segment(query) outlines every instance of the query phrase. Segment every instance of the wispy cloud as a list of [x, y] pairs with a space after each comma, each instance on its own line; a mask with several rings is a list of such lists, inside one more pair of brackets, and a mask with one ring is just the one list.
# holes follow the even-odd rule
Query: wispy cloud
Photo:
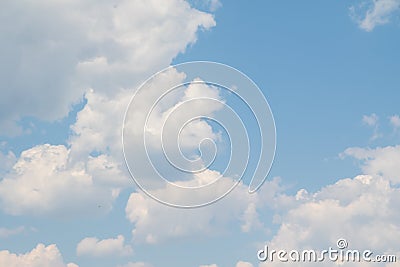
[[364, 115], [362, 119], [363, 124], [364, 124], [372, 128], [373, 128], [373, 134], [370, 139], [371, 139], [371, 141], [375, 140], [382, 136], [381, 132], [380, 134], [379, 131], [379, 117], [374, 113], [370, 115]]
[[6, 238], [10, 236], [15, 235], [22, 233], [25, 229], [25, 227], [21, 226], [20, 227], [14, 228], [0, 228], [0, 238]]
[[375, 27], [389, 23], [390, 19], [394, 13], [400, 11], [400, 0], [374, 0], [363, 2], [357, 6], [350, 6], [350, 14], [355, 21], [356, 21], [360, 28], [368, 32], [372, 31]]

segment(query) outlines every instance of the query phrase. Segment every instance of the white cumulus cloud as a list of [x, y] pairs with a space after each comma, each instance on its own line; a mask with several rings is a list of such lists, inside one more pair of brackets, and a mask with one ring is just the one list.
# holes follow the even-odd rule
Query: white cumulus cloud
[[400, 157], [400, 145], [395, 146], [379, 147], [374, 149], [354, 147], [346, 149], [342, 155], [350, 156], [360, 160], [362, 169], [364, 173], [375, 175], [382, 176], [386, 179], [394, 183], [400, 183], [400, 171], [399, 167]]
[[[108, 212], [120, 191], [131, 182], [123, 163], [121, 140], [121, 131], [124, 112], [136, 86], [148, 76], [163, 66], [168, 66], [173, 58], [185, 49], [188, 44], [195, 43], [198, 29], [209, 29], [215, 25], [214, 15], [193, 9], [187, 2], [178, 0], [156, 1], [133, 1], [121, 0], [114, 3], [63, 1], [56, 4], [43, 0], [25, 4], [9, 1], [2, 5], [9, 12], [0, 14], [2, 21], [15, 21], [15, 17], [24, 18], [15, 23], [6, 23], [14, 26], [3, 28], [11, 34], [0, 43], [0, 54], [10, 67], [0, 74], [3, 96], [0, 100], [0, 115], [0, 127], [7, 125], [2, 133], [7, 134], [13, 122], [26, 115], [47, 120], [52, 120], [65, 116], [73, 103], [84, 95], [86, 103], [83, 109], [79, 111], [66, 145], [39, 145], [23, 151], [18, 159], [12, 153], [0, 154], [0, 172], [3, 176], [0, 182], [0, 208], [11, 214], [54, 214], [67, 216], [79, 214], [93, 214]], [[18, 52], [23, 48], [24, 54]]]
[[95, 237], [91, 237], [85, 238], [78, 243], [76, 251], [79, 256], [107, 257], [108, 256], [127, 256], [131, 255], [133, 251], [131, 246], [125, 244], [125, 240], [122, 235], [118, 235], [116, 238], [112, 238], [100, 240]]
[[[238, 185], [224, 198], [213, 204], [197, 209], [178, 209], [163, 205], [148, 197], [143, 192], [132, 193], [128, 201], [126, 208], [126, 215], [129, 220], [134, 226], [132, 232], [134, 240], [153, 244], [173, 240], [177, 238], [184, 237], [194, 238], [199, 235], [204, 236], [214, 236], [222, 234], [228, 231], [225, 226], [228, 223], [234, 221], [238, 222], [237, 228], [228, 229], [231, 231], [238, 231], [247, 232], [257, 229], [263, 229], [263, 225], [258, 218], [259, 211], [254, 207], [264, 208], [266, 204], [279, 202], [277, 195], [282, 191], [279, 185], [279, 179], [272, 179], [271, 181], [267, 181], [259, 193], [249, 194], [247, 185], [241, 184]], [[233, 180], [226, 177], [222, 177], [223, 182], [233, 184]], [[204, 175], [212, 176], [217, 174], [211, 171], [207, 171]], [[164, 188], [162, 193], [169, 194], [168, 188]], [[209, 192], [210, 195], [215, 192]], [[190, 197], [196, 197], [195, 194]]]
[[80, 267], [73, 263], [64, 263], [63, 258], [61, 254], [56, 245], [52, 245], [46, 246], [42, 244], [38, 244], [33, 250], [24, 254], [16, 254], [12, 253], [7, 250], [0, 251], [0, 266], [15, 267]]
[[11, 171], [0, 181], [0, 207], [6, 212], [13, 215], [26, 214], [54, 214], [58, 216], [68, 216], [72, 214], [98, 214], [110, 210], [114, 199], [118, 196], [119, 189], [129, 181], [127, 177], [121, 181], [122, 174], [119, 169], [119, 165], [105, 156], [89, 157], [85, 164], [81, 162], [74, 164], [70, 164], [69, 159], [70, 150], [62, 145], [55, 146], [46, 144], [37, 146], [23, 152]]
[[[400, 192], [399, 185], [400, 170], [395, 163], [399, 163], [400, 151], [398, 146], [372, 149], [351, 148], [343, 153], [361, 160], [363, 174], [352, 178], [340, 179], [335, 183], [324, 187], [314, 194], [307, 193], [303, 190], [300, 197], [296, 198], [295, 205], [287, 210], [281, 219], [279, 230], [273, 238], [266, 242], [270, 249], [284, 249], [288, 251], [295, 249], [312, 249], [321, 250], [336, 246], [336, 241], [340, 238], [345, 238], [349, 244], [349, 248], [362, 250], [369, 249], [376, 254], [391, 254], [400, 255], [399, 247], [400, 233], [398, 207], [400, 203]], [[260, 266], [280, 266], [280, 261], [261, 263]], [[349, 266], [363, 266], [367, 263], [348, 263]], [[328, 261], [322, 266], [335, 266], [338, 264]], [[310, 263], [299, 264], [297, 266], [309, 266]], [[377, 264], [369, 263], [365, 266], [378, 266]]]
[[14, 122], [25, 116], [32, 116], [46, 120], [54, 120], [64, 117], [70, 109], [72, 104], [80, 100], [84, 92], [91, 88], [110, 94], [121, 88], [130, 88], [136, 86], [142, 80], [161, 67], [166, 67], [177, 54], [184, 51], [187, 45], [196, 42], [196, 34], [199, 29], [208, 29], [216, 25], [212, 15], [190, 7], [188, 2], [177, 0], [156, 1], [120, 0], [115, 2], [81, 1], [59, 1], [55, 4], [46, 0], [25, 3], [13, 1], [2, 2], [2, 10], [8, 10], [0, 13], [1, 26], [0, 55], [2, 62], [0, 69], [0, 86], [2, 94], [0, 101], [0, 129], [3, 136], [21, 133]]

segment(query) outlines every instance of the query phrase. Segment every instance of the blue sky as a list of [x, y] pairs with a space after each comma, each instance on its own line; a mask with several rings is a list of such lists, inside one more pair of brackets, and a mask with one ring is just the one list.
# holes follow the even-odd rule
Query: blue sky
[[[319, 1], [298, 2], [276, 1], [178, 1], [139, 1], [119, 0], [112, 3], [65, 1], [55, 4], [45, 1], [27, 3], [6, 1], [0, 13], [2, 19], [0, 53], [2, 58], [0, 112], [0, 266], [103, 267], [193, 266], [224, 267], [265, 266], [258, 262], [256, 252], [266, 244], [279, 249], [325, 248], [334, 245], [338, 238], [346, 238], [352, 247], [399, 255], [400, 150], [400, 113], [398, 101], [400, 97], [400, 43], [399, 26], [400, 4], [399, 0]], [[266, 184], [256, 194], [248, 195], [246, 185], [240, 185], [224, 199], [206, 208], [185, 210], [167, 207], [146, 196], [132, 181], [124, 162], [120, 137], [124, 112], [135, 89], [152, 74], [170, 65], [197, 60], [225, 63], [241, 71], [255, 82], [264, 94], [273, 112], [277, 134], [277, 146], [275, 160]], [[201, 138], [208, 128], [200, 125], [195, 137]], [[214, 88], [203, 88], [205, 95], [215, 94]], [[397, 266], [369, 263], [373, 266]], [[169, 82], [179, 79], [171, 75]], [[322, 266], [334, 266], [329, 261]], [[214, 176], [209, 172], [204, 179]]]
[[[384, 117], [398, 113], [397, 101], [399, 78], [396, 74], [399, 62], [399, 54], [395, 52], [399, 45], [398, 24], [392, 22], [369, 33], [359, 29], [349, 15], [349, 7], [361, 3], [337, 2], [323, 3], [315, 1], [306, 4], [301, 2], [288, 4], [282, 1], [278, 3], [262, 3], [252, 5], [227, 3], [216, 13], [217, 27], [211, 31], [204, 33], [198, 44], [190, 48], [187, 53], [179, 56], [175, 62], [200, 59], [213, 60], [226, 63], [245, 71], [259, 86], [266, 94], [274, 113], [276, 120], [278, 135], [278, 154], [273, 171], [278, 169], [279, 155], [285, 158], [283, 165], [275, 175], [290, 175], [296, 180], [297, 172], [301, 170], [301, 176], [311, 176], [313, 183], [324, 175], [328, 166], [322, 161], [327, 158], [332, 159], [345, 147], [369, 145], [369, 134], [360, 121], [362, 115], [376, 113]], [[332, 173], [332, 178], [349, 175], [351, 170], [340, 168], [337, 173]], [[296, 174], [287, 173], [288, 166], [296, 166]], [[392, 21], [399, 19], [394, 14]]]

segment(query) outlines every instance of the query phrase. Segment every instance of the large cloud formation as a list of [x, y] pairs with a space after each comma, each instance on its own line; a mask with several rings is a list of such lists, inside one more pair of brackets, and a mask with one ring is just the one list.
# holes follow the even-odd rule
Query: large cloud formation
[[[58, 210], [63, 210], [63, 216], [87, 213], [99, 213], [98, 205], [102, 207], [101, 211], [109, 211], [120, 190], [130, 182], [123, 164], [120, 139], [123, 114], [135, 87], [144, 79], [162, 66], [168, 66], [177, 54], [184, 51], [188, 44], [195, 43], [198, 29], [208, 29], [216, 25], [212, 15], [192, 8], [187, 2], [178, 0], [158, 1], [134, 1], [120, 0], [112, 2], [63, 1], [55, 3], [43, 0], [24, 4], [6, 0], [0, 15], [3, 21], [2, 28], [13, 24], [12, 31], [7, 27], [8, 37], [2, 39], [0, 53], [9, 67], [0, 73], [3, 96], [0, 100], [0, 127], [2, 135], [13, 134], [18, 130], [15, 123], [21, 118], [28, 115], [43, 120], [53, 120], [61, 118], [67, 114], [72, 104], [84, 97], [86, 104], [78, 113], [66, 145], [38, 145], [24, 151], [17, 160], [12, 152], [0, 154], [0, 158], [6, 159], [0, 182], [0, 208], [10, 214], [59, 214]], [[15, 17], [21, 17], [17, 24], [13, 23]]]
[[[280, 227], [277, 234], [266, 244], [272, 249], [289, 251], [293, 249], [312, 249], [321, 250], [330, 247], [336, 248], [336, 241], [341, 238], [345, 238], [349, 245], [349, 249], [369, 250], [373, 251], [375, 256], [379, 254], [400, 255], [399, 247], [400, 233], [398, 206], [400, 205], [400, 193], [399, 184], [400, 170], [398, 166], [400, 154], [399, 146], [388, 146], [388, 147], [372, 149], [350, 148], [344, 152], [342, 156], [351, 156], [361, 160], [361, 164], [364, 174], [352, 178], [340, 179], [334, 184], [326, 186], [315, 193], [309, 193], [303, 189], [299, 191], [293, 202], [294, 207], [288, 209], [280, 219]], [[372, 263], [363, 262], [359, 263], [345, 263], [351, 266], [382, 266], [382, 263]], [[260, 266], [280, 266], [282, 262], [277, 261], [264, 263]], [[322, 266], [334, 266], [338, 264], [327, 260]], [[311, 263], [295, 263], [299, 266], [309, 266]]]
[[191, 8], [187, 2], [176, 0], [160, 1], [118, 0], [110, 2], [86, 1], [59, 1], [55, 2], [44, 0], [32, 2], [19, 2], [6, 0], [2, 2], [2, 10], [0, 18], [3, 23], [0, 27], [2, 34], [0, 48], [2, 63], [0, 74], [2, 97], [0, 101], [0, 135], [9, 135], [21, 133], [15, 123], [20, 118], [27, 115], [46, 120], [53, 120], [61, 118], [67, 114], [72, 104], [80, 100], [85, 91], [92, 87], [101, 92], [112, 93], [117, 89], [135, 86], [142, 79], [162, 66], [167, 66], [178, 53], [184, 51], [187, 45], [196, 41], [196, 33], [199, 28], [208, 29], [214, 26], [215, 22], [212, 15]]

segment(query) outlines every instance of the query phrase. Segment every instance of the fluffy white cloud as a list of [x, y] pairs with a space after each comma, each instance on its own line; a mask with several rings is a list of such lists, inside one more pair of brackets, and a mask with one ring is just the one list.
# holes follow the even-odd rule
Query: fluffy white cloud
[[122, 235], [119, 235], [115, 238], [99, 240], [98, 238], [92, 237], [85, 238], [78, 243], [77, 248], [77, 255], [82, 256], [104, 257], [111, 256], [127, 256], [131, 255], [133, 251], [131, 246], [124, 244], [125, 240]]
[[[295, 249], [310, 249], [321, 250], [330, 247], [336, 247], [336, 241], [340, 238], [345, 238], [349, 244], [349, 249], [357, 249], [361, 250], [369, 249], [373, 251], [375, 255], [385, 253], [398, 253], [400, 234], [400, 229], [397, 223], [399, 216], [396, 208], [400, 203], [400, 192], [398, 188], [390, 186], [389, 182], [381, 178], [363, 175], [350, 179], [339, 180], [336, 184], [326, 187], [314, 194], [307, 200], [302, 202], [296, 208], [290, 209], [283, 218], [282, 223], [276, 235], [267, 243], [270, 249], [284, 249], [288, 251]], [[266, 263], [260, 266], [280, 266], [280, 261]], [[328, 261], [322, 266], [335, 266], [338, 264]], [[304, 264], [299, 263], [298, 266], [309, 266], [309, 262]], [[350, 266], [361, 266], [357, 263]], [[369, 263], [373, 266], [379, 266]]]
[[[23, 152], [17, 162], [13, 154], [0, 155], [4, 160], [5, 177], [0, 182], [0, 207], [10, 214], [54, 214], [62, 210], [63, 215], [82, 213], [102, 213], [110, 210], [114, 199], [119, 195], [120, 190], [130, 182], [123, 164], [121, 141], [121, 129], [124, 112], [133, 92], [131, 88], [162, 66], [167, 66], [179, 52], [183, 52], [188, 44], [195, 42], [198, 29], [208, 29], [216, 24], [212, 15], [192, 8], [187, 2], [178, 0], [158, 1], [134, 1], [120, 0], [114, 3], [63, 1], [56, 5], [44, 0], [28, 6], [10, 2], [3, 4], [10, 14], [25, 17], [15, 26], [19, 36], [12, 35], [0, 45], [8, 46], [7, 56], [14, 55], [6, 58], [14, 68], [7, 69], [10, 73], [2, 72], [6, 77], [2, 82], [6, 91], [0, 101], [12, 102], [13, 97], [18, 98], [22, 108], [17, 105], [1, 105], [0, 114], [9, 114], [4, 118], [0, 118], [0, 123], [8, 123], [25, 115], [52, 120], [64, 116], [75, 99], [79, 99], [85, 91], [86, 105], [78, 113], [76, 122], [71, 126], [72, 133], [68, 140], [68, 146], [44, 145], [34, 147]], [[15, 56], [18, 47], [23, 47], [25, 52], [21, 57]], [[20, 36], [35, 36], [34, 41]], [[3, 14], [6, 21], [14, 17]], [[1, 112], [1, 108], [7, 108], [7, 112]]]
[[52, 245], [46, 246], [42, 244], [38, 244], [36, 248], [29, 252], [25, 254], [19, 254], [19, 255], [11, 253], [7, 250], [0, 251], [0, 266], [15, 267], [70, 267], [80, 267], [73, 263], [64, 263], [62, 256], [56, 245]]
[[[92, 152], [111, 154], [115, 159], [122, 161], [121, 131], [122, 127], [124, 114], [133, 94], [133, 90], [118, 90], [112, 98], [105, 94], [92, 89], [85, 94], [86, 104], [82, 110], [78, 112], [76, 121], [71, 127], [73, 132], [69, 139], [69, 143], [71, 147], [71, 156], [73, 161], [85, 159]], [[182, 91], [183, 95], [177, 94], [160, 103], [160, 109], [156, 109], [150, 116], [147, 130], [150, 134], [150, 145], [157, 145], [161, 134], [161, 129], [165, 120], [175, 108], [184, 102], [199, 96], [219, 99], [218, 90], [212, 87], [194, 84], [189, 86], [186, 90]], [[197, 148], [199, 141], [206, 137], [217, 139], [218, 137], [212, 132], [211, 127], [206, 123], [202, 122], [199, 122], [188, 125], [187, 130], [181, 133], [181, 142], [184, 148]], [[138, 132], [142, 132], [145, 124], [144, 120], [149, 110], [145, 107], [151, 107], [152, 103], [146, 103], [142, 102], [140, 106], [135, 106], [135, 111], [137, 115], [127, 121], [126, 128], [131, 129], [133, 138]], [[174, 69], [171, 69], [168, 73], [152, 83], [152, 87], [157, 87], [160, 83], [164, 86], [173, 86], [182, 82], [185, 76]], [[200, 110], [208, 115], [218, 110], [221, 105], [210, 105], [206, 106], [197, 104], [185, 108], [181, 108], [179, 112], [183, 114], [198, 112]], [[160, 94], [156, 91], [143, 90], [140, 98], [146, 100], [151, 98], [153, 93]]]
[[2, 3], [2, 9], [8, 11], [0, 13], [0, 18], [3, 22], [0, 28], [4, 34], [0, 38], [0, 55], [3, 61], [0, 76], [2, 95], [0, 102], [0, 127], [2, 134], [12, 134], [18, 131], [13, 123], [20, 118], [27, 115], [47, 120], [53, 120], [65, 116], [74, 102], [79, 101], [88, 87], [110, 94], [118, 89], [136, 86], [138, 82], [162, 66], [167, 66], [178, 53], [184, 51], [187, 45], [196, 41], [196, 33], [199, 28], [208, 29], [214, 26], [215, 22], [212, 15], [191, 8], [187, 2], [178, 0], [157, 1], [121, 0], [112, 2], [85, 1], [60, 1], [56, 4], [46, 0], [41, 0], [30, 3], [24, 3], [9, 1]]
[[362, 169], [364, 173], [369, 174], [382, 176], [386, 179], [394, 183], [400, 183], [400, 171], [399, 167], [400, 157], [400, 145], [395, 146], [380, 147], [373, 149], [368, 149], [355, 147], [346, 149], [342, 155], [343, 156], [350, 156], [355, 158], [361, 161], [362, 165]]
[[[11, 170], [0, 183], [0, 207], [8, 213], [13, 214], [23, 214], [30, 213], [43, 214], [58, 214], [61, 209], [64, 216], [80, 213], [90, 214], [103, 213], [110, 210], [113, 202], [118, 195], [121, 189], [132, 184], [123, 163], [121, 140], [122, 119], [132, 92], [128, 90], [121, 90], [113, 97], [91, 90], [86, 93], [87, 104], [78, 114], [76, 123], [71, 126], [72, 134], [69, 140], [69, 148], [63, 145], [40, 145], [22, 152], [20, 157]], [[202, 85], [191, 85], [178, 97], [171, 102], [172, 106], [154, 113], [151, 118], [151, 124], [150, 131], [157, 145], [161, 133], [160, 129], [163, 122], [173, 107], [185, 101], [195, 98], [200, 95], [219, 99], [218, 91], [214, 88]], [[181, 140], [182, 148], [187, 150], [196, 149], [201, 140], [207, 137], [215, 140], [219, 138], [207, 123], [199, 121], [190, 125], [181, 133]], [[209, 106], [199, 105], [191, 105], [190, 109], [180, 110], [186, 115], [195, 112], [203, 111], [209, 114], [219, 109], [220, 105]], [[175, 84], [181, 81], [182, 75], [172, 69], [168, 75], [158, 82]], [[134, 119], [129, 127], [134, 131], [142, 131], [144, 123], [140, 120]], [[7, 158], [12, 162], [16, 160], [10, 152]], [[137, 106], [139, 114], [146, 114], [144, 110]], [[138, 144], [133, 143], [134, 149]]]
[[[364, 30], [369, 32], [373, 30], [377, 26], [381, 25], [386, 24], [390, 21], [391, 16], [400, 9], [400, 0], [372, 0], [370, 1], [365, 1], [358, 7], [352, 6], [350, 10], [352, 14], [351, 14], [358, 24], [360, 28]], [[358, 9], [362, 9], [365, 14], [361, 15], [358, 14]], [[367, 6], [367, 10], [364, 9], [365, 6]]]
[[[281, 219], [281, 225], [275, 236], [267, 243], [270, 249], [284, 249], [288, 251], [295, 249], [311, 249], [321, 250], [330, 247], [336, 247], [336, 241], [340, 238], [346, 238], [349, 244], [349, 249], [371, 250], [376, 254], [399, 254], [400, 228], [398, 224], [400, 217], [397, 211], [400, 204], [400, 190], [398, 186], [399, 182], [400, 170], [393, 162], [399, 162], [400, 151], [398, 147], [387, 147], [370, 150], [355, 148], [347, 149], [344, 154], [356, 157], [362, 161], [362, 169], [365, 175], [359, 175], [352, 179], [348, 178], [339, 180], [334, 184], [326, 186], [314, 194], [310, 194], [303, 190], [297, 194], [295, 206], [288, 209]], [[280, 266], [281, 262], [275, 261], [260, 264], [260, 266]], [[335, 266], [338, 264], [328, 261], [322, 266]], [[350, 266], [365, 266], [361, 263], [349, 263]], [[368, 262], [368, 266], [379, 266]], [[308, 262], [305, 266], [310, 266]], [[304, 266], [299, 263], [298, 266]]]
[[[215, 112], [222, 108], [222, 99], [219, 93], [219, 90], [211, 86], [195, 83], [202, 81], [196, 78], [183, 92], [182, 96], [171, 100], [164, 104], [169, 104], [172, 106], [164, 110], [158, 110], [158, 112], [151, 112], [146, 129], [150, 134], [152, 140], [159, 140], [162, 133], [165, 137], [166, 134], [170, 136], [169, 140], [175, 140], [177, 136], [173, 136], [170, 132], [165, 133], [164, 123], [168, 123], [168, 129], [176, 129], [181, 127], [181, 125], [177, 124], [183, 120], [180, 118], [193, 118], [200, 113], [204, 116], [210, 116]], [[218, 137], [213, 131], [211, 127], [206, 121], [194, 121], [182, 129], [179, 139], [182, 149], [191, 149], [198, 148], [200, 141], [207, 137], [217, 141]], [[203, 101], [198, 98], [210, 98], [221, 102], [210, 103], [210, 101], [205, 100]], [[174, 77], [180, 75], [172, 73], [168, 75]], [[152, 142], [158, 145], [159, 142], [154, 141]], [[196, 102], [187, 102], [192, 100], [196, 100]], [[190, 103], [190, 105], [183, 105], [186, 103]], [[177, 81], [177, 84], [184, 81]], [[172, 120], [168, 117], [173, 116]], [[162, 107], [164, 105], [160, 104], [158, 105]], [[135, 121], [136, 117], [131, 119]], [[160, 132], [164, 129], [164, 133]], [[169, 118], [168, 122], [165, 121]], [[173, 70], [169, 72], [174, 72]]]
[[[247, 185], [240, 184], [224, 198], [213, 204], [197, 209], [178, 209], [163, 205], [148, 197], [142, 192], [131, 194], [126, 207], [126, 213], [128, 220], [134, 224], [134, 228], [132, 232], [134, 240], [150, 243], [156, 243], [185, 236], [188, 237], [195, 237], [199, 235], [217, 235], [227, 232], [225, 224], [234, 220], [239, 224], [236, 229], [235, 227], [229, 231], [241, 231], [245, 232], [264, 227], [258, 218], [258, 213], [254, 210], [256, 207], [262, 207], [267, 203], [276, 203], [272, 200], [278, 199], [277, 194], [282, 190], [279, 185], [279, 179], [274, 179], [270, 181], [267, 181], [263, 187], [262, 196], [259, 193], [249, 194]], [[229, 178], [223, 177], [224, 182], [234, 184], [233, 180]], [[205, 173], [210, 176], [217, 175], [211, 171]], [[169, 194], [168, 189], [161, 189], [165, 194]], [[196, 197], [195, 193], [192, 197]]]
[[[182, 209], [172, 208], [161, 204], [141, 193], [132, 193], [128, 201], [126, 209], [127, 218], [135, 225], [132, 233], [135, 240], [150, 243], [155, 243], [162, 242], [168, 239], [172, 239], [186, 236], [193, 237], [201, 235], [216, 235], [224, 232], [224, 226], [228, 221], [243, 217], [252, 196], [248, 194], [246, 185], [238, 185], [239, 186], [225, 198], [209, 206], [204, 207], [200, 209]], [[233, 181], [229, 181], [227, 177], [227, 182], [233, 183]], [[164, 192], [168, 195], [168, 189]]]
[[201, 265], [198, 267], [219, 267], [215, 264], [210, 264], [212, 265]]
[[8, 213], [16, 215], [21, 214], [55, 214], [59, 216], [68, 216], [72, 214], [98, 214], [110, 210], [113, 201], [118, 195], [119, 189], [129, 182], [128, 178], [121, 173], [119, 165], [103, 155], [88, 158], [87, 162], [70, 163], [69, 156], [70, 150], [64, 146], [40, 145], [23, 152], [11, 171], [0, 182], [0, 204], [2, 209]]
[[[351, 179], [343, 179], [332, 185], [325, 187], [305, 201], [301, 201], [298, 207], [289, 210], [283, 221], [278, 235], [273, 239], [272, 244], [276, 246], [290, 248], [299, 245], [307, 245], [314, 244], [318, 249], [324, 244], [334, 244], [337, 239], [341, 237], [347, 237], [353, 246], [358, 246], [365, 247], [367, 243], [378, 248], [391, 247], [395, 247], [399, 240], [398, 227], [396, 223], [398, 216], [395, 211], [399, 200], [399, 190], [394, 187], [390, 187], [390, 183], [382, 178], [365, 175], [361, 175]], [[390, 233], [384, 234], [379, 229], [385, 224], [391, 229]], [[325, 229], [329, 229], [328, 233]]]
[[76, 122], [71, 126], [72, 132], [68, 142], [71, 147], [71, 161], [80, 161], [85, 160], [90, 153], [94, 152], [102, 154], [107, 154], [111, 155], [118, 160], [122, 161], [121, 131], [123, 120], [123, 115], [125, 111], [132, 94], [132, 90], [119, 90], [112, 98], [102, 93], [96, 92], [92, 89], [85, 94], [86, 104], [82, 110], [78, 112]]

